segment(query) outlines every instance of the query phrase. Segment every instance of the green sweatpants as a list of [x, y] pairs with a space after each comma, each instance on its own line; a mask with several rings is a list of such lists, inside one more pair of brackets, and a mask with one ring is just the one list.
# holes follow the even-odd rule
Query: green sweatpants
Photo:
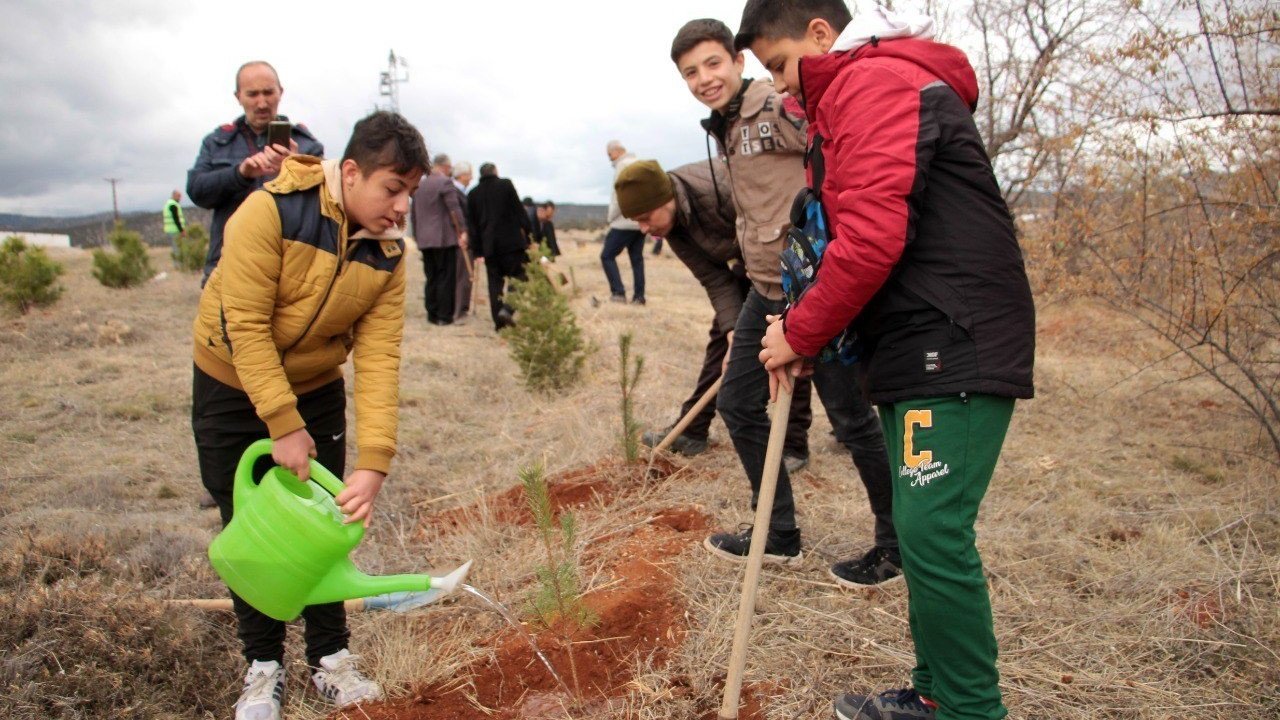
[[882, 404], [881, 413], [893, 483], [893, 522], [898, 531], [904, 573], [909, 589], [909, 622], [917, 659], [912, 681], [918, 693], [938, 703], [937, 720], [997, 720], [1007, 715], [998, 686], [997, 653], [989, 599], [974, 527], [979, 508], [990, 481], [1013, 411], [1014, 399], [987, 395], [960, 395]]

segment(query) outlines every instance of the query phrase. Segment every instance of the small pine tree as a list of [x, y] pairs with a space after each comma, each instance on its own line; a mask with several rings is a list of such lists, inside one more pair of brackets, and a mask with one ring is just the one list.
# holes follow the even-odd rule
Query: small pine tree
[[529, 602], [532, 612], [543, 627], [559, 634], [568, 654], [575, 691], [581, 694], [570, 631], [575, 628], [588, 627], [598, 622], [597, 616], [583, 603], [579, 585], [579, 573], [574, 549], [576, 545], [576, 519], [570, 511], [562, 511], [557, 519], [552, 507], [543, 464], [539, 463], [520, 469], [519, 476], [545, 552], [546, 564], [538, 566], [535, 571], [538, 584]]
[[[529, 389], [545, 392], [570, 386], [579, 376], [587, 355], [586, 346], [574, 314], [565, 297], [554, 289], [546, 275], [535, 267], [529, 269], [527, 281], [512, 281], [512, 288], [507, 294], [507, 301], [516, 312], [517, 324], [502, 332], [508, 340], [511, 356], [516, 362]], [[535, 247], [529, 250], [530, 262], [537, 263], [541, 255]]]
[[639, 457], [639, 449], [640, 423], [635, 419], [633, 398], [636, 385], [642, 373], [644, 359], [643, 355], [637, 355], [632, 363], [631, 354], [632, 334], [628, 332], [622, 334], [619, 339], [620, 357], [620, 372], [622, 436], [624, 455], [627, 462], [636, 462]]
[[23, 239], [17, 236], [9, 236], [0, 247], [0, 301], [24, 314], [33, 307], [53, 304], [65, 289], [55, 281], [64, 271], [63, 265], [49, 258], [43, 248], [27, 245]]
[[185, 236], [179, 235], [174, 239], [173, 258], [175, 267], [182, 271], [195, 272], [203, 270], [208, 250], [209, 238], [203, 226], [194, 224], [188, 226]]
[[115, 252], [110, 252], [100, 248], [94, 250], [92, 274], [105, 286], [115, 288], [125, 288], [140, 284], [150, 279], [156, 274], [151, 264], [147, 249], [138, 233], [126, 229], [122, 223], [118, 222], [108, 238]]

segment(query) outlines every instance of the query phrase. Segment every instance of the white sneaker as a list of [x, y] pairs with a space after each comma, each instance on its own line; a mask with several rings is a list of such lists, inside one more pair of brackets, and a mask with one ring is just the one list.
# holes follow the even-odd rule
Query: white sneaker
[[312, 674], [312, 680], [318, 692], [336, 706], [342, 708], [361, 703], [377, 701], [383, 698], [382, 690], [379, 684], [363, 675], [355, 665], [360, 656], [350, 653], [347, 649], [343, 649], [319, 660], [321, 668]]
[[281, 720], [281, 703], [284, 687], [284, 670], [277, 661], [254, 661], [245, 676], [244, 688], [236, 704], [235, 720]]

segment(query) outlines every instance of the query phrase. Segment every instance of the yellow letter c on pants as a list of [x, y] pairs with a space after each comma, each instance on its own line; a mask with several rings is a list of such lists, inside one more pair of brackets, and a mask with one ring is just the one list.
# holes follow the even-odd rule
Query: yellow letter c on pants
[[905, 412], [903, 421], [905, 427], [903, 439], [903, 462], [906, 467], [912, 469], [931, 462], [933, 458], [932, 452], [928, 450], [921, 450], [918, 454], [913, 449], [913, 434], [915, 426], [926, 428], [932, 428], [932, 411], [928, 409], [923, 410], [909, 410]]

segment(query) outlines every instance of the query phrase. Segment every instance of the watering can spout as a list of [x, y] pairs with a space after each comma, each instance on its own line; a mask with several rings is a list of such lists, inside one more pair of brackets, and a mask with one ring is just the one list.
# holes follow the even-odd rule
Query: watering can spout
[[339, 563], [313, 588], [306, 601], [307, 605], [321, 604], [407, 591], [412, 592], [431, 590], [438, 590], [445, 594], [452, 592], [463, 582], [471, 565], [469, 561], [444, 577], [435, 577], [423, 574], [407, 574], [380, 576], [372, 576], [358, 571], [348, 559]]

